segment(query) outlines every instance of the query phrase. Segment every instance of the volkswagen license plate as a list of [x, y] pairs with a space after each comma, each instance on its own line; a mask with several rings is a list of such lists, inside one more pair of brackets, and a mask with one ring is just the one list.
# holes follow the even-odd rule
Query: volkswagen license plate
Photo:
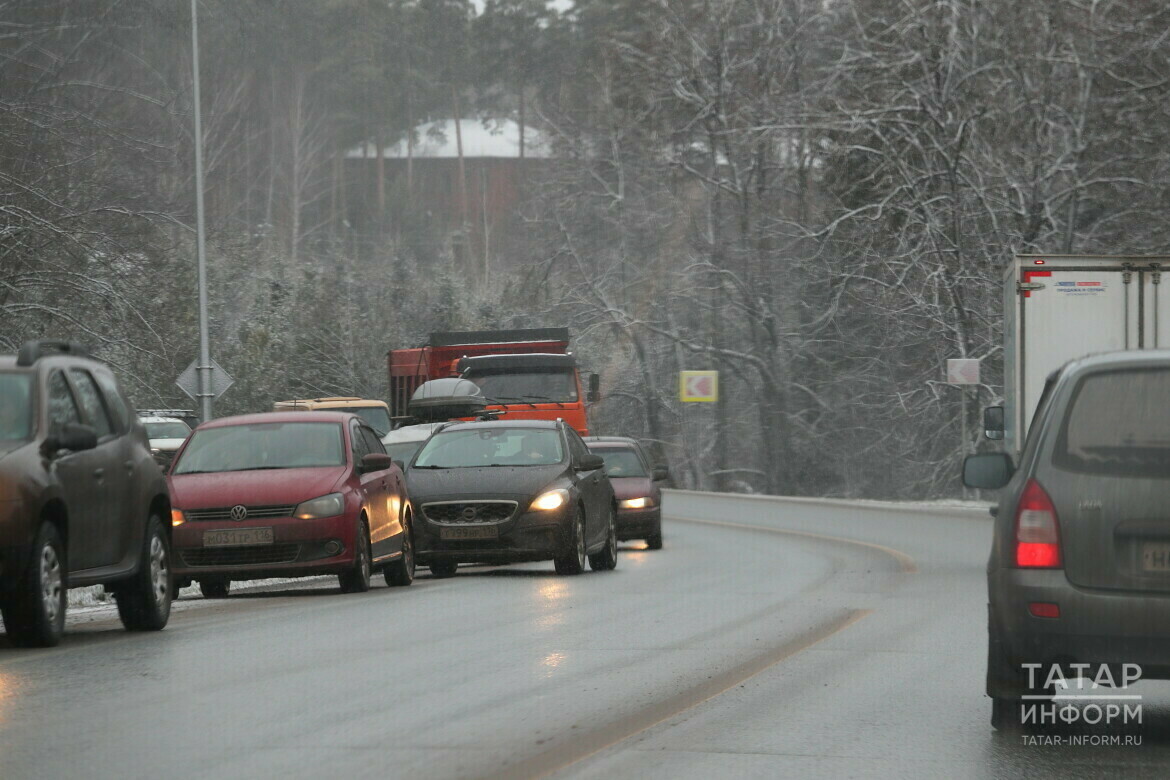
[[444, 528], [440, 528], [440, 539], [445, 540], [470, 540], [493, 539], [498, 538], [498, 528], [494, 526], [477, 526], [475, 527], [466, 527]]
[[203, 535], [203, 547], [219, 547], [268, 544], [274, 544], [274, 532], [272, 527], [256, 528], [229, 529], [205, 531]]
[[1142, 563], [1144, 571], [1153, 572], [1170, 572], [1170, 543], [1155, 543], [1147, 542], [1142, 545]]

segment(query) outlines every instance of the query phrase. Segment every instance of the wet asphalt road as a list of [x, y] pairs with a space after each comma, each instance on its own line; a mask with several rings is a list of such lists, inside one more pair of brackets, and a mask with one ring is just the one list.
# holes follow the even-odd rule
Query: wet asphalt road
[[[663, 552], [623, 547], [617, 572], [558, 578], [549, 564], [462, 570], [453, 580], [421, 576], [410, 589], [378, 587], [366, 594], [342, 595], [331, 581], [235, 594], [225, 601], [181, 600], [165, 632], [126, 635], [109, 608], [76, 613], [60, 648], [46, 651], [15, 650], [0, 637], [0, 778], [469, 777], [1034, 777], [1164, 776], [1170, 755], [1170, 687], [1165, 683], [1142, 684], [1144, 724], [1126, 729], [1050, 729], [1035, 735], [997, 735], [988, 727], [989, 702], [982, 694], [986, 637], [984, 568], [991, 526], [980, 511], [889, 509], [673, 493]], [[1051, 741], [1119, 735], [1141, 738], [1141, 746], [1058, 746]]]

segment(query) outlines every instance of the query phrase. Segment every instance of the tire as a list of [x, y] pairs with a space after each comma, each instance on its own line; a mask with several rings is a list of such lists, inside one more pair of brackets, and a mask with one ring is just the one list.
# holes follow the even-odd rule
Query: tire
[[43, 522], [37, 533], [26, 572], [0, 608], [8, 637], [12, 644], [19, 647], [52, 647], [58, 644], [63, 633], [66, 608], [67, 569], [64, 545], [56, 528], [52, 523]]
[[661, 550], [663, 546], [663, 538], [661, 532], [659, 532], [645, 538], [646, 545], [648, 550]]
[[452, 577], [456, 574], [457, 566], [456, 562], [444, 560], [438, 560], [430, 562], [429, 567], [432, 577], [439, 578], [447, 578]]
[[340, 588], [343, 593], [364, 593], [370, 589], [371, 569], [370, 547], [367, 524], [364, 518], [359, 525], [355, 537], [355, 558], [353, 567], [349, 570], [338, 575]]
[[222, 578], [215, 578], [213, 579], [202, 579], [198, 581], [201, 593], [207, 599], [217, 599], [226, 598], [229, 592], [231, 583], [230, 579]]
[[595, 571], [610, 571], [615, 569], [617, 565], [617, 544], [614, 509], [610, 507], [608, 514], [607, 532], [604, 546], [602, 550], [589, 556], [589, 564], [591, 569]]
[[[989, 611], [987, 679], [987, 691], [992, 700], [991, 726], [998, 731], [1015, 731], [1021, 728], [1021, 708], [1025, 695], [1033, 696], [1050, 695], [1056, 692], [1052, 688], [1036, 687], [1030, 688], [1027, 675], [1022, 668], [1012, 663], [1001, 636]], [[1032, 699], [1036, 704], [1040, 700]]]
[[388, 586], [408, 586], [412, 584], [415, 575], [416, 567], [412, 536], [411, 518], [408, 513], [403, 524], [402, 554], [397, 560], [393, 561], [384, 568], [383, 575]]
[[586, 558], [583, 521], [584, 512], [578, 507], [571, 519], [573, 534], [569, 551], [564, 555], [554, 559], [555, 572], [561, 575], [577, 575], [582, 573], [585, 569]]
[[170, 547], [159, 515], [152, 514], [148, 521], [137, 573], [127, 581], [118, 585], [114, 593], [120, 618], [127, 631], [156, 631], [166, 627], [171, 609], [173, 585], [170, 563]]

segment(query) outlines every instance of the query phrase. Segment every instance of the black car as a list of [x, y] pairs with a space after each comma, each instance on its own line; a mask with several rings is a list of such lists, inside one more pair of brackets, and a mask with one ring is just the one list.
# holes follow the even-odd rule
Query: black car
[[67, 588], [103, 584], [114, 593], [122, 623], [129, 630], [159, 630], [168, 622], [172, 592], [170, 557], [170, 504], [165, 479], [151, 455], [146, 433], [124, 398], [111, 371], [72, 342], [27, 342], [16, 356], [0, 356], [0, 609], [9, 641], [20, 646], [51, 646], [57, 644], [63, 631]]
[[434, 433], [413, 459], [407, 474], [408, 491], [421, 516], [415, 523], [416, 554], [420, 563], [426, 563], [436, 577], [452, 576], [460, 562], [507, 563], [553, 559], [558, 574], [578, 574], [584, 570], [586, 557], [593, 570], [613, 570], [617, 563], [614, 492], [605, 473], [602, 458], [589, 452], [579, 435], [563, 421], [507, 421], [450, 423]]
[[1003, 490], [995, 514], [993, 543], [988, 565], [988, 659], [986, 689], [993, 702], [992, 725], [997, 728], [1056, 721], [1053, 693], [1085, 694], [1080, 679], [1122, 688], [1135, 679], [1170, 679], [1170, 416], [1170, 350], [1135, 350], [1090, 356], [1071, 362], [1048, 378], [1017, 464], [1007, 452], [968, 456], [964, 465], [964, 482], [973, 487]]

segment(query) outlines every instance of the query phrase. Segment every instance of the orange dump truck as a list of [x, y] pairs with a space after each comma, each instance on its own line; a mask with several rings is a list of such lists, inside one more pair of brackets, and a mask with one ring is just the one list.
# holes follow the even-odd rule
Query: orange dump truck
[[408, 404], [415, 389], [425, 381], [456, 376], [469, 380], [479, 386], [488, 404], [487, 409], [506, 412], [508, 419], [564, 419], [582, 435], [588, 435], [587, 406], [598, 398], [598, 376], [590, 373], [586, 394], [575, 357], [569, 350], [569, 333], [567, 327], [486, 331], [433, 332], [424, 346], [390, 350], [388, 357], [391, 415], [399, 419], [408, 416]]

